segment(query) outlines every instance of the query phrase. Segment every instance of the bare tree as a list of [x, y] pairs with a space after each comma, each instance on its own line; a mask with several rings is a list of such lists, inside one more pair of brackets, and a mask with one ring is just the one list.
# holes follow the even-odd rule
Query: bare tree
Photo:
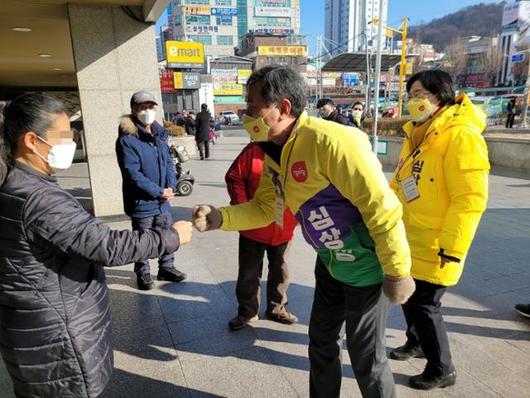
[[494, 86], [496, 77], [501, 67], [503, 59], [503, 55], [498, 50], [496, 46], [491, 46], [488, 52], [481, 53], [476, 59], [476, 66], [481, 72], [485, 73], [489, 82]]
[[463, 78], [464, 81], [459, 83], [463, 86], [465, 86], [465, 77], [467, 69], [468, 60], [469, 56], [468, 56], [466, 47], [461, 39], [458, 39], [451, 44], [452, 45], [447, 46], [444, 52], [445, 56], [443, 60], [442, 65], [448, 72], [452, 74], [452, 77], [456, 80]]

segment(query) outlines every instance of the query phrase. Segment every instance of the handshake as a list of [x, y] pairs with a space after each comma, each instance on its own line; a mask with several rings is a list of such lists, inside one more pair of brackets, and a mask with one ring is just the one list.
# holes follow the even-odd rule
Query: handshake
[[213, 206], [205, 205], [199, 205], [194, 207], [193, 212], [193, 224], [188, 221], [178, 221], [173, 224], [172, 227], [178, 234], [180, 243], [182, 245], [189, 243], [192, 237], [192, 225], [199, 231], [202, 232], [219, 228], [222, 222], [222, 217], [220, 211]]

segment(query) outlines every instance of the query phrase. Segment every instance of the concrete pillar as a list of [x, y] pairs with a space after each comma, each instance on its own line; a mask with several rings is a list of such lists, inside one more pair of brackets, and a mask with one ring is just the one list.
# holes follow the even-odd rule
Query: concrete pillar
[[[139, 22], [129, 17], [118, 7], [88, 6], [69, 4], [68, 9], [72, 44], [77, 76], [84, 127], [89, 170], [95, 214], [99, 216], [123, 214], [123, 207], [121, 189], [121, 178], [115, 154], [115, 145], [120, 115], [131, 112], [129, 102], [132, 94], [140, 89], [150, 91], [162, 105], [158, 73], [154, 25]], [[141, 9], [137, 8], [137, 14], [141, 16]], [[162, 115], [162, 109], [159, 109], [159, 119]]]

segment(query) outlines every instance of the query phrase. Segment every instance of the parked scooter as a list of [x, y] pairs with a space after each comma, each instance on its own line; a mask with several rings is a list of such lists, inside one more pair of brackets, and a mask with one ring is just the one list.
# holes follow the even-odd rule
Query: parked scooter
[[175, 168], [177, 184], [176, 185], [176, 194], [182, 196], [187, 196], [191, 194], [193, 190], [193, 186], [195, 182], [195, 178], [191, 174], [189, 169], [185, 173], [182, 168], [182, 163], [187, 162], [190, 158], [190, 157], [186, 149], [183, 145], [176, 145], [172, 144], [170, 147], [170, 153], [172, 157]]

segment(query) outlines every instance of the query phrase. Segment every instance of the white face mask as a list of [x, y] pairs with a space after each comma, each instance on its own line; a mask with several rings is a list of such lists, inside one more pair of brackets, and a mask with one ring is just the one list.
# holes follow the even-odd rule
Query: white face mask
[[45, 158], [36, 151], [34, 153], [42, 159], [56, 172], [70, 168], [72, 164], [75, 153], [76, 148], [76, 144], [72, 139], [70, 142], [52, 145], [42, 138], [37, 136], [40, 140], [46, 144], [51, 147], [51, 149], [48, 154], [47, 158]]
[[353, 109], [352, 114], [354, 117], [358, 117], [362, 116], [363, 111], [359, 110], [354, 110]]
[[324, 107], [319, 110], [319, 114], [322, 118], [326, 118], [326, 117], [330, 116], [333, 111], [333, 109], [326, 107]]
[[137, 117], [143, 124], [147, 125], [151, 125], [155, 120], [156, 115], [156, 111], [153, 109], [147, 109], [141, 111], [137, 113]]

